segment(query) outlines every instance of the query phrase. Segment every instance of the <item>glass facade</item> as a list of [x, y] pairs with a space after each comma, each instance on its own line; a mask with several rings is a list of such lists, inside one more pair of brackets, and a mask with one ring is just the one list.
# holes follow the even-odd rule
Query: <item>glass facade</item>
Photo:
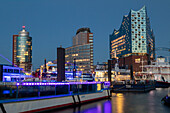
[[13, 54], [15, 51], [16, 56], [12, 59], [15, 59], [13, 60], [15, 65], [19, 66], [19, 67], [24, 69], [25, 72], [31, 72], [32, 60], [32, 37], [29, 37], [29, 34], [25, 29], [24, 27], [23, 30], [18, 33], [20, 34], [16, 37], [15, 38], [16, 45], [12, 46], [14, 47], [15, 46], [14, 50], [13, 48]]
[[127, 56], [132, 55], [150, 55], [151, 58], [155, 59], [155, 50], [154, 52], [155, 44], [155, 38], [153, 34], [153, 30], [150, 27], [150, 21], [148, 16], [147, 15], [146, 8], [144, 5], [144, 7], [137, 11], [131, 10], [129, 14], [128, 15], [123, 17], [123, 20], [119, 30], [114, 30], [114, 31], [110, 36], [110, 58], [114, 58]]
[[69, 47], [65, 49], [65, 58], [68, 66], [69, 65], [73, 65], [74, 63], [74, 57], [76, 60], [77, 71], [83, 71], [83, 73], [91, 73], [93, 70], [93, 33], [91, 33], [89, 28], [82, 28], [78, 30], [77, 31], [76, 36], [73, 37], [73, 46]]

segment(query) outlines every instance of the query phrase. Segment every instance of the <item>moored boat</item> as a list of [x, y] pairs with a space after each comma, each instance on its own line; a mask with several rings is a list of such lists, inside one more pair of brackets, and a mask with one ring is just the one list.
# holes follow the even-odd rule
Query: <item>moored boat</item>
[[152, 62], [151, 65], [147, 65], [143, 66], [145, 70], [146, 71], [143, 71], [139, 73], [136, 74], [135, 77], [136, 80], [155, 80], [156, 82], [156, 88], [165, 88], [170, 87], [170, 79], [169, 81], [168, 77], [170, 74], [170, 66], [168, 60], [166, 61], [168, 62], [165, 62], [165, 58], [161, 56], [157, 58], [156, 62]]
[[57, 108], [71, 106], [91, 101], [107, 98], [111, 95], [110, 92], [109, 85], [110, 87], [110, 82], [53, 82], [55, 83], [49, 82], [31, 82], [11, 83], [1, 82], [0, 85], [0, 112], [14, 113], [23, 112], [21, 113], [36, 112], [43, 111]]

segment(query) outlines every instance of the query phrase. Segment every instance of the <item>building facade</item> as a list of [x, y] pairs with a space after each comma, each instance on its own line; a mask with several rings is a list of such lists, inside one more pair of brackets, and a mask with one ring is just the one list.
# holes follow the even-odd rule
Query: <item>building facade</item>
[[65, 53], [66, 51], [65, 58], [68, 66], [69, 65], [73, 65], [74, 63], [74, 58], [76, 63], [77, 69], [75, 70], [80, 71], [82, 71], [84, 73], [91, 73], [93, 70], [93, 33], [91, 33], [90, 28], [81, 28], [77, 30], [76, 36], [73, 37], [73, 46], [69, 47], [64, 50], [66, 50]]
[[28, 33], [25, 29], [25, 26], [21, 27], [23, 28], [22, 31], [19, 32], [19, 35], [13, 35], [13, 65], [17, 66], [24, 69], [24, 71], [29, 73], [30, 71], [31, 73], [32, 61], [32, 37], [29, 36], [29, 31]]
[[[134, 56], [139, 57], [140, 55], [140, 60], [141, 62], [143, 57], [143, 60], [147, 60], [148, 62], [155, 59], [155, 37], [153, 33], [153, 30], [151, 29], [149, 17], [148, 18], [146, 8], [144, 5], [144, 7], [137, 11], [131, 10], [130, 11], [128, 15], [123, 16], [123, 19], [120, 27], [119, 30], [114, 30], [112, 34], [110, 36], [110, 57], [111, 59], [115, 59], [119, 58], [119, 59], [126, 58], [130, 58], [134, 59], [133, 55]], [[131, 63], [130, 64], [130, 65], [134, 63], [136, 61], [134, 60], [129, 60], [133, 62]], [[139, 70], [137, 69], [136, 71], [140, 71], [140, 68]], [[127, 64], [123, 64], [121, 65], [125, 65]], [[129, 65], [126, 66], [130, 67]], [[123, 59], [125, 60], [127, 59]], [[133, 57], [130, 57], [131, 56]]]

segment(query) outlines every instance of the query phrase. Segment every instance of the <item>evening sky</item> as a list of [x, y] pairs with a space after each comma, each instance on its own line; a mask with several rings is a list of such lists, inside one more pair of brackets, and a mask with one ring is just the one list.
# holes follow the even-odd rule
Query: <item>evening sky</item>
[[[94, 65], [97, 62], [106, 62], [109, 57], [109, 36], [113, 31], [115, 29], [119, 29], [122, 21], [123, 15], [127, 15], [129, 13], [130, 9], [137, 10], [141, 9], [144, 5], [146, 6], [148, 15], [150, 19], [151, 24], [151, 28], [153, 29], [156, 40], [156, 47], [170, 47], [170, 35], [169, 37], [170, 30], [169, 25], [170, 27], [170, 0], [0, 0], [0, 54], [12, 61], [12, 35], [17, 34], [22, 29], [22, 25], [25, 25], [27, 30], [32, 38], [33, 46], [33, 69], [37, 68], [42, 65], [45, 58], [49, 61], [50, 60], [55, 60], [57, 55], [57, 47], [61, 46], [66, 47], [72, 46], [72, 37], [75, 36], [77, 29], [84, 27], [89, 27], [94, 34]], [[1, 58], [0, 59], [0, 64], [9, 64], [8, 62]], [[160, 55], [164, 54], [162, 52], [158, 52]], [[167, 57], [168, 53], [163, 52]]]

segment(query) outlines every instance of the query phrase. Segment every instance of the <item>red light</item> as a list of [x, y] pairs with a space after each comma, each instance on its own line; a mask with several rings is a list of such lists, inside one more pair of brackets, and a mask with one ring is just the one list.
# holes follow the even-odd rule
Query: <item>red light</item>
[[23, 29], [25, 29], [25, 26], [22, 26]]

